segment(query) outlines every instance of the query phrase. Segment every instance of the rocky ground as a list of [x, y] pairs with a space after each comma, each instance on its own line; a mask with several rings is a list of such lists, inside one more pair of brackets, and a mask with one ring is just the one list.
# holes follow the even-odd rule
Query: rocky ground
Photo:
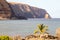
[[20, 38], [22, 37], [18, 35], [19, 36], [15, 36], [14, 35], [13, 40], [58, 40], [58, 37], [46, 34], [42, 35], [44, 34], [40, 35], [36, 34], [36, 36], [34, 33], [33, 35], [29, 35], [24, 38]]

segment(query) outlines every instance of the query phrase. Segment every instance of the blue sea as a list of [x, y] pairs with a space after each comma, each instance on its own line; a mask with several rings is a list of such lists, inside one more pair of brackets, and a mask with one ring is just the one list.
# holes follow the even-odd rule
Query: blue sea
[[34, 33], [32, 32], [37, 28], [37, 24], [43, 24], [48, 25], [48, 30], [49, 28], [48, 32], [52, 35], [54, 35], [56, 31], [56, 29], [60, 27], [60, 19], [56, 18], [58, 19], [41, 19], [35, 18], [37, 19], [33, 19], [23, 20], [0, 20], [0, 35], [14, 35], [12, 36], [17, 35], [18, 35], [18, 34], [22, 36], [26, 36]]

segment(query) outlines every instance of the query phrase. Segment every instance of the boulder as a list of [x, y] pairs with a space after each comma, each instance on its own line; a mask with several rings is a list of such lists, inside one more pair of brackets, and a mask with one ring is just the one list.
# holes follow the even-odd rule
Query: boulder
[[21, 36], [19, 35], [17, 35], [13, 37], [13, 40], [22, 40]]
[[60, 40], [60, 28], [57, 28], [56, 31], [56, 35], [58, 38]]

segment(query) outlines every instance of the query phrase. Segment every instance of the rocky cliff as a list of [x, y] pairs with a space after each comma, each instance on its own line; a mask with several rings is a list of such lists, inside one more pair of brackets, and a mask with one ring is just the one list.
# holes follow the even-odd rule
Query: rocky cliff
[[11, 12], [12, 14], [11, 9], [6, 1], [7, 0], [0, 0], [0, 19], [10, 19], [11, 14]]
[[13, 2], [9, 3], [15, 15], [13, 16], [18, 16], [16, 17], [23, 16], [29, 18], [47, 18], [45, 19], [51, 18], [49, 14], [47, 13], [45, 9], [38, 8], [30, 6], [26, 4], [16, 3]]
[[47, 18], [45, 19], [52, 18], [50, 16], [46, 11], [46, 10], [39, 8], [33, 7], [26, 4], [17, 3], [11, 2], [7, 3], [9, 2], [6, 2], [6, 0], [0, 0], [0, 19], [20, 19], [33, 18]]

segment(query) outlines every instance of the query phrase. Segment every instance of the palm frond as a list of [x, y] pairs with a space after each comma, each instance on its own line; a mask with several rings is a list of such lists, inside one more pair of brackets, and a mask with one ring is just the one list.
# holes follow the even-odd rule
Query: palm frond
[[38, 33], [39, 31], [38, 30], [34, 30], [34, 34]]
[[33, 31], [35, 32], [33, 33], [39, 33], [37, 32], [41, 33], [45, 33], [48, 29], [48, 26], [41, 24], [39, 24], [37, 25], [38, 29]]

